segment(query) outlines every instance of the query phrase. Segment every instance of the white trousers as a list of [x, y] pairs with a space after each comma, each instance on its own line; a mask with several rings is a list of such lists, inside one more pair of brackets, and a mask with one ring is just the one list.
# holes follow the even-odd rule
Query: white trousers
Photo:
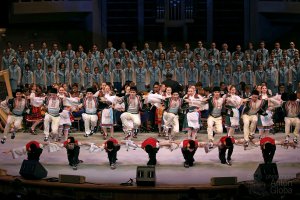
[[293, 133], [295, 137], [299, 137], [300, 121], [300, 119], [296, 117], [296, 118], [285, 117], [284, 119], [285, 123], [285, 134], [288, 135], [290, 134], [290, 126], [295, 126], [294, 132]]
[[124, 132], [129, 131], [135, 128], [136, 129], [137, 127], [138, 129], [141, 124], [140, 114], [134, 114], [127, 112], [123, 112], [125, 113], [122, 113], [120, 117], [122, 122]]
[[215, 118], [211, 116], [209, 116], [207, 120], [207, 126], [208, 140], [214, 141], [213, 132], [214, 131], [218, 134], [222, 134], [223, 130], [222, 122], [222, 118], [221, 116], [216, 118]]
[[82, 118], [84, 122], [85, 130], [85, 134], [90, 134], [92, 128], [92, 131], [97, 124], [98, 118], [99, 117], [95, 114], [96, 115], [91, 115], [84, 113], [82, 114]]
[[60, 116], [55, 117], [47, 113], [45, 114], [44, 123], [44, 131], [45, 137], [49, 137], [49, 133], [50, 125], [51, 122], [51, 126], [52, 132], [55, 136], [56, 135], [58, 134], [58, 130], [59, 126]]
[[15, 131], [16, 131], [21, 128], [21, 126], [23, 118], [22, 116], [8, 115], [7, 122], [5, 126], [5, 128], [3, 134], [6, 139], [6, 137], [10, 129], [12, 124], [13, 124]]
[[249, 141], [249, 135], [254, 135], [255, 133], [257, 123], [258, 119], [257, 115], [250, 115], [244, 114], [243, 116], [242, 114], [243, 123], [244, 139], [245, 141]]
[[175, 113], [164, 112], [163, 117], [164, 126], [168, 128], [172, 127], [171, 131], [171, 135], [174, 136], [174, 134], [179, 133], [179, 120], [178, 115], [173, 114]]

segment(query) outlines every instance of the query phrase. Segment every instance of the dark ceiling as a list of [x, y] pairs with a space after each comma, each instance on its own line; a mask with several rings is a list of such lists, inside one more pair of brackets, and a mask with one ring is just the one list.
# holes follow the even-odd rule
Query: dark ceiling
[[9, 18], [8, 15], [9, 17], [9, 0], [1, 0], [0, 3], [0, 27], [7, 27]]

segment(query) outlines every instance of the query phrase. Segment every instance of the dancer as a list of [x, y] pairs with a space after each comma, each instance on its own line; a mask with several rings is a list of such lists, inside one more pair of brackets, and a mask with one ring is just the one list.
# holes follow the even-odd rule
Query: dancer
[[227, 136], [231, 137], [232, 136], [234, 135], [235, 129], [237, 129], [239, 126], [240, 115], [239, 114], [239, 110], [238, 110], [242, 103], [242, 99], [237, 95], [236, 94], [236, 88], [235, 86], [231, 86], [227, 89], [229, 89], [229, 93], [225, 95], [224, 95], [226, 114], [225, 122], [225, 126], [227, 129]]
[[274, 123], [273, 124], [272, 116], [273, 114], [271, 110], [276, 107], [280, 106], [281, 104], [281, 102], [275, 99], [268, 96], [267, 93], [268, 90], [266, 86], [262, 86], [262, 93], [261, 98], [265, 100], [260, 111], [259, 113], [258, 111], [258, 118], [257, 127], [259, 131], [259, 137], [265, 137], [268, 135], [269, 131], [272, 127]]
[[130, 87], [130, 94], [125, 96], [120, 100], [124, 102], [125, 106], [125, 112], [121, 114], [120, 118], [121, 118], [124, 133], [126, 134], [125, 139], [125, 140], [130, 139], [132, 135], [135, 137], [137, 136], [138, 129], [141, 124], [141, 120], [140, 113], [139, 113], [142, 109], [142, 104], [141, 97], [137, 95], [137, 88], [135, 87]]
[[[183, 102], [181, 98], [180, 99], [179, 94], [177, 91], [173, 91], [171, 97], [165, 99], [164, 104], [163, 122], [164, 122], [164, 131], [166, 139], [173, 140], [176, 134], [179, 133], [179, 118], [178, 114], [181, 108]], [[171, 134], [169, 137], [169, 129], [171, 129]]]
[[214, 87], [213, 90], [213, 97], [212, 97], [208, 100], [209, 108], [209, 116], [207, 120], [207, 126], [208, 140], [209, 148], [212, 149], [213, 147], [214, 135], [214, 130], [215, 132], [215, 133], [220, 134], [223, 132], [222, 119], [222, 110], [224, 103], [224, 99], [220, 97], [220, 88], [218, 87]]
[[254, 137], [255, 132], [258, 119], [258, 113], [261, 109], [265, 110], [265, 106], [266, 106], [265, 100], [261, 99], [259, 99], [259, 92], [256, 90], [254, 90], [251, 95], [251, 98], [247, 100], [246, 101], [244, 108], [242, 112], [243, 125], [244, 137], [244, 146], [245, 148], [249, 146], [249, 140], [252, 140]]
[[63, 100], [57, 96], [57, 90], [56, 88], [52, 88], [51, 87], [49, 96], [46, 99], [45, 108], [46, 106], [47, 111], [45, 115], [44, 122], [44, 132], [45, 136], [44, 141], [47, 142], [49, 138], [49, 137], [50, 123], [53, 136], [56, 137], [58, 133], [59, 123], [60, 119], [60, 115], [59, 114], [63, 107]]
[[114, 126], [113, 128], [114, 122], [114, 113], [113, 109], [115, 98], [117, 96], [114, 96], [112, 91], [111, 90], [111, 86], [107, 85], [105, 87], [104, 96], [101, 98], [100, 99], [102, 106], [103, 110], [101, 111], [100, 118], [100, 125], [103, 132], [103, 139], [106, 139], [107, 135], [108, 135], [107, 130], [109, 127], [110, 131], [110, 136], [113, 137], [114, 131]]
[[297, 96], [295, 93], [291, 93], [289, 96], [289, 100], [286, 102], [284, 102], [282, 107], [283, 107], [285, 114], [285, 119], [284, 117], [285, 125], [285, 135], [286, 135], [285, 139], [285, 143], [289, 143], [290, 134], [291, 126], [293, 126], [295, 127], [293, 132], [294, 136], [293, 141], [296, 145], [298, 142], [299, 133], [300, 127], [300, 102], [298, 101], [297, 100]]
[[[219, 152], [219, 158], [222, 164], [227, 164], [231, 166], [232, 165], [231, 158], [233, 152], [234, 146], [233, 144], [235, 144], [235, 139], [232, 137], [226, 136], [224, 136], [220, 138], [218, 146]], [[226, 150], [227, 152], [227, 160], [226, 157]]]
[[29, 160], [39, 161], [40, 157], [41, 153], [42, 155], [43, 149], [43, 144], [40, 143], [36, 141], [31, 141], [26, 144], [27, 158]]
[[183, 140], [179, 146], [181, 149], [181, 151], [185, 161], [184, 163], [184, 167], [187, 168], [188, 168], [194, 165], [194, 155], [197, 150], [199, 145], [197, 140], [185, 139], [187, 140]]
[[[153, 94], [161, 97], [161, 99], [159, 98], [157, 98], [161, 100], [160, 103], [156, 103], [152, 104], [152, 108], [154, 108], [155, 109], [154, 124], [157, 125], [158, 129], [158, 136], [160, 136], [162, 135], [162, 131], [163, 115], [165, 107], [164, 106], [164, 100], [167, 98], [171, 97], [172, 89], [171, 87], [166, 87], [165, 84], [162, 83], [160, 86], [160, 89], [158, 93]], [[148, 94], [151, 95], [151, 94], [152, 93]]]
[[156, 155], [159, 149], [160, 145], [158, 140], [152, 137], [150, 137], [148, 138], [142, 142], [141, 147], [143, 149], [148, 153], [149, 159], [147, 163], [148, 167], [150, 165], [155, 165], [157, 164]]
[[120, 145], [118, 141], [114, 138], [111, 137], [111, 138], [106, 141], [103, 146], [104, 146], [104, 148], [108, 156], [108, 158], [111, 169], [116, 169], [117, 153], [120, 149]]
[[59, 114], [60, 116], [59, 127], [59, 131], [58, 138], [55, 138], [56, 141], [60, 141], [61, 139], [61, 135], [65, 136], [64, 137], [64, 141], [66, 141], [68, 138], [70, 128], [72, 124], [71, 118], [72, 106], [68, 99], [65, 99], [63, 103], [64, 108], [63, 111]]
[[67, 152], [67, 156], [69, 164], [73, 169], [73, 170], [77, 170], [77, 168], [78, 164], [84, 162], [81, 160], [79, 160], [80, 146], [79, 147], [80, 143], [73, 137], [68, 137], [66, 141], [63, 144], [64, 148], [66, 148]]
[[78, 107], [83, 107], [84, 109], [84, 113], [82, 114], [82, 118], [84, 122], [85, 132], [84, 137], [87, 137], [93, 135], [95, 131], [95, 129], [97, 125], [98, 118], [97, 114], [99, 102], [97, 97], [94, 97], [94, 92], [92, 88], [88, 88], [86, 91], [86, 97], [82, 99], [82, 104]]
[[148, 154], [149, 158], [147, 165], [148, 165], [152, 166], [157, 164], [157, 162], [156, 155], [159, 150], [161, 147], [165, 147], [172, 151], [178, 148], [178, 143], [174, 141], [158, 141], [156, 138], [150, 137], [146, 139], [139, 145], [136, 144], [131, 141], [130, 141], [121, 142], [127, 145], [126, 146], [132, 147], [134, 150], [136, 146], [141, 148]]
[[188, 139], [190, 139], [195, 140], [197, 136], [197, 133], [200, 127], [201, 122], [200, 119], [200, 110], [201, 104], [200, 95], [196, 94], [195, 89], [194, 87], [190, 87], [189, 86], [187, 95], [183, 97], [184, 101], [189, 104], [188, 111], [188, 112], [184, 120], [183, 127], [183, 129], [187, 131], [188, 133]]
[[42, 87], [40, 86], [35, 86], [35, 84], [32, 88], [32, 89], [31, 93], [29, 97], [30, 101], [30, 105], [31, 107], [30, 109], [31, 113], [27, 115], [26, 116], [26, 120], [33, 121], [34, 121], [30, 129], [30, 133], [34, 135], [36, 135], [35, 129], [37, 125], [38, 125], [43, 121], [43, 117], [42, 113], [44, 109], [43, 105], [44, 105], [45, 98], [45, 94], [43, 93], [42, 92]]
[[260, 140], [260, 146], [262, 151], [262, 155], [265, 163], [272, 163], [273, 158], [276, 150], [276, 144], [274, 139], [270, 137], [265, 137], [261, 139]]
[[164, 109], [163, 102], [166, 97], [165, 93], [161, 90], [159, 90], [159, 86], [161, 89], [165, 88], [163, 84], [161, 87], [160, 87], [158, 83], [155, 83], [153, 91], [144, 96], [145, 102], [144, 100], [145, 107], [149, 107], [150, 109], [149, 115], [150, 115], [151, 120], [147, 121], [147, 125], [151, 123], [154, 119], [156, 125], [158, 126], [158, 136], [160, 137], [162, 134], [162, 129], [161, 131], [162, 126], [162, 122], [163, 114]]
[[1, 140], [2, 145], [6, 142], [8, 132], [10, 131], [12, 132], [11, 137], [11, 139], [14, 139], [16, 135], [16, 131], [21, 128], [22, 121], [23, 119], [23, 115], [25, 111], [28, 107], [27, 100], [23, 97], [23, 93], [21, 89], [16, 89], [15, 93], [14, 98], [2, 101], [0, 106], [8, 115], [7, 121], [4, 129], [3, 136]]
[[27, 160], [38, 161], [40, 160], [40, 155], [42, 154], [44, 145], [46, 145], [49, 143], [42, 143], [37, 141], [31, 140], [33, 141], [29, 141], [25, 146], [19, 148], [15, 148], [7, 151], [2, 152], [6, 154], [11, 153], [13, 158], [15, 159], [21, 157], [19, 156], [27, 155]]

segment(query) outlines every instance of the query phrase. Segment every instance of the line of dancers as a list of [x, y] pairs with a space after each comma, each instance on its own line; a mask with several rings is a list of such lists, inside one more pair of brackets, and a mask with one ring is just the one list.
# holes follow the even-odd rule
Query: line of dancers
[[[64, 91], [60, 92], [55, 88], [51, 88], [48, 95], [40, 95], [38, 88], [27, 97], [18, 88], [14, 98], [1, 102], [1, 108], [8, 113], [8, 117], [1, 143], [6, 143], [8, 131], [11, 131], [11, 139], [15, 138], [17, 130], [21, 128], [23, 116], [30, 104], [31, 112], [27, 117], [42, 117], [44, 124], [45, 143], [49, 143], [50, 129], [54, 142], [60, 141], [64, 135], [64, 146], [69, 149], [68, 142], [78, 146], [74, 138], [69, 136], [69, 130], [72, 124], [72, 113], [77, 112], [83, 118], [85, 131], [84, 136], [88, 137], [94, 134], [99, 125], [103, 130], [103, 136], [107, 137], [107, 128], [111, 128], [111, 140], [113, 136], [113, 128], [116, 116], [115, 110], [120, 111], [120, 118], [127, 143], [133, 144], [131, 140], [138, 135], [142, 120], [141, 116], [146, 112], [145, 105], [156, 108], [156, 115], [161, 108], [161, 123], [167, 142], [160, 142], [155, 138], [149, 138], [140, 145], [149, 155], [149, 165], [156, 165], [156, 154], [160, 146], [172, 146], [176, 141], [176, 137], [179, 133], [180, 124], [182, 124], [182, 130], [187, 132], [187, 139], [181, 143], [181, 148], [189, 151], [182, 151], [185, 159], [184, 167], [193, 166], [193, 154], [198, 147], [204, 147], [208, 152], [218, 145], [220, 162], [224, 164], [231, 164], [231, 156], [234, 143], [242, 144], [247, 148], [250, 142], [254, 143], [253, 141], [256, 128], [258, 128], [260, 141], [263, 152], [271, 150], [270, 156], [273, 157], [275, 151], [274, 144], [281, 144], [268, 136], [269, 131], [273, 124], [272, 117], [272, 112], [276, 107], [280, 107], [284, 110], [285, 130], [285, 144], [289, 144], [291, 126], [294, 126], [294, 133], [293, 143], [297, 144], [299, 133], [299, 102], [295, 93], [289, 94], [287, 101], [278, 96], [272, 97], [267, 96], [268, 89], [265, 85], [257, 90], [253, 90], [249, 98], [242, 98], [236, 95], [236, 88], [232, 86], [228, 87], [228, 93], [223, 95], [220, 87], [214, 87], [211, 94], [203, 95], [197, 93], [195, 86], [189, 87], [186, 95], [180, 97], [181, 93], [167, 86], [165, 94], [161, 94], [155, 91], [146, 95], [138, 95], [136, 86], [127, 86], [126, 94], [122, 97], [112, 95], [109, 86], [105, 85], [103, 89], [96, 92], [91, 88], [87, 88], [85, 97], [67, 97]], [[201, 143], [196, 141], [198, 131], [202, 124], [201, 119], [207, 113], [207, 129], [208, 141]], [[240, 117], [243, 123], [244, 139], [236, 141], [233, 137], [235, 130], [239, 127]], [[215, 134], [223, 134], [223, 123], [227, 130], [227, 135], [217, 142], [213, 141]], [[76, 161], [69, 163], [76, 168], [79, 162], [78, 153], [75, 153]], [[110, 157], [110, 167], [115, 168], [115, 159]], [[273, 160], [266, 156], [265, 161]], [[226, 160], [224, 153], [228, 150]], [[113, 141], [114, 146], [119, 143]], [[154, 83], [153, 89], [158, 84]], [[178, 119], [183, 115], [183, 120]], [[110, 141], [107, 145], [111, 147]], [[273, 144], [272, 148], [268, 143]]]
[[[267, 135], [273, 124], [272, 116], [275, 107], [282, 107], [284, 114], [286, 141], [289, 141], [290, 133], [290, 125], [295, 127], [293, 132], [294, 136], [293, 141], [297, 144], [299, 133], [299, 102], [295, 93], [289, 94], [287, 101], [283, 101], [280, 97], [269, 97], [267, 94], [267, 86], [262, 86], [260, 95], [259, 90], [254, 90], [249, 98], [244, 99], [236, 95], [236, 90], [235, 86], [230, 86], [227, 94], [221, 96], [221, 91], [219, 87], [214, 87], [212, 93], [207, 96], [197, 94], [194, 86], [189, 87], [186, 95], [181, 98], [179, 92], [167, 87], [170, 91], [165, 94], [154, 93], [150, 93], [146, 96], [138, 96], [136, 87], [129, 87], [128, 94], [122, 97], [112, 96], [108, 93], [99, 95], [101, 91], [94, 92], [92, 88], [87, 89], [85, 97], [81, 98], [77, 97], [60, 97], [60, 93], [57, 93], [57, 89], [52, 88], [47, 96], [35, 96], [38, 92], [32, 92], [28, 98], [24, 98], [22, 91], [18, 89], [14, 98], [3, 101], [0, 106], [8, 115], [8, 117], [1, 142], [2, 144], [6, 142], [8, 132], [11, 131], [11, 139], [15, 139], [16, 131], [20, 128], [23, 121], [24, 113], [28, 112], [29, 102], [30, 100], [31, 113], [27, 113], [26, 119], [38, 118], [38, 122], [44, 121], [44, 129], [45, 141], [48, 141], [50, 132], [50, 124], [53, 137], [60, 137], [64, 135], [66, 140], [71, 125], [74, 113], [81, 116], [84, 122], [85, 137], [93, 135], [98, 125], [98, 120], [106, 138], [107, 134], [106, 127], [113, 129], [116, 118], [115, 111], [119, 111], [122, 125], [126, 138], [136, 137], [141, 124], [141, 116], [146, 113], [144, 105], [146, 104], [156, 108], [156, 114], [161, 113], [160, 119], [166, 138], [172, 140], [179, 132], [179, 116], [185, 116], [182, 125], [182, 130], [187, 132], [188, 139], [195, 139], [201, 126], [202, 115], [207, 115], [207, 131], [209, 144], [214, 141], [214, 134], [219, 134], [223, 133], [223, 124], [225, 124], [228, 136], [233, 136], [235, 131], [240, 125], [241, 117], [243, 124], [244, 138], [246, 147], [253, 137], [257, 127], [258, 128], [260, 137]], [[113, 130], [111, 130], [111, 135], [113, 138]], [[32, 128], [30, 132], [35, 132]]]
[[[242, 98], [236, 94], [236, 90], [235, 86], [229, 86], [228, 93], [222, 95], [220, 87], [214, 87], [212, 92], [205, 95], [197, 94], [195, 86], [188, 87], [187, 94], [181, 98], [179, 91], [172, 91], [172, 87], [167, 87], [165, 93], [153, 92], [142, 96], [137, 93], [137, 88], [129, 85], [126, 89], [126, 94], [122, 97], [112, 95], [110, 86], [106, 85], [103, 90], [95, 91], [91, 88], [87, 88], [85, 97], [67, 97], [65, 91], [62, 95], [56, 88], [51, 88], [48, 95], [41, 95], [38, 86], [29, 96], [24, 98], [24, 95], [20, 89], [17, 90], [14, 98], [2, 101], [0, 106], [8, 115], [7, 122], [5, 126], [1, 143], [4, 144], [7, 139], [7, 134], [11, 131], [11, 139], [15, 138], [16, 132], [21, 126], [25, 115], [25, 121], [32, 120], [36, 122], [31, 128], [30, 132], [35, 133], [34, 126], [43, 121], [44, 127], [45, 142], [49, 140], [50, 130], [53, 139], [57, 140], [63, 136], [66, 140], [75, 115], [80, 116], [84, 123], [84, 136], [88, 137], [93, 135], [100, 126], [105, 140], [108, 134], [106, 128], [110, 128], [111, 137], [113, 137], [113, 128], [118, 118], [120, 120], [125, 134], [125, 139], [130, 139], [137, 136], [141, 125], [143, 116], [147, 114], [153, 114], [152, 110], [155, 109], [154, 114], [159, 130], [159, 136], [161, 136], [161, 129], [166, 139], [173, 140], [179, 134], [182, 125], [182, 131], [187, 133], [187, 139], [196, 139], [197, 133], [202, 125], [201, 119], [207, 119], [207, 129], [208, 141], [211, 147], [214, 140], [214, 135], [223, 133], [223, 124], [227, 130], [227, 136], [233, 137], [235, 130], [239, 128], [241, 122], [243, 123], [243, 127], [245, 146], [249, 146], [249, 140], [253, 140], [256, 129], [259, 131], [259, 137], [267, 136], [274, 123], [272, 118], [276, 108], [280, 107], [284, 114], [286, 142], [290, 141], [291, 127], [294, 127], [293, 132], [294, 136], [293, 140], [294, 144], [298, 142], [300, 124], [299, 117], [299, 101], [295, 93], [290, 93], [284, 101], [280, 95], [272, 97], [268, 96], [266, 86], [261, 86], [261, 92], [254, 90], [248, 98]], [[178, 121], [183, 117], [182, 124]]]
[[[194, 166], [195, 161], [194, 156], [198, 148], [204, 148], [208, 154], [207, 145], [203, 142], [198, 142], [197, 140], [187, 139], [180, 141], [159, 141], [155, 138], [149, 137], [140, 143], [129, 140], [125, 140], [119, 141], [112, 137], [100, 144], [89, 142], [80, 142], [70, 135], [65, 142], [60, 143], [58, 142], [40, 142], [33, 140], [28, 142], [25, 146], [11, 149], [3, 152], [3, 153], [7, 154], [11, 153], [14, 159], [27, 155], [27, 159], [39, 162], [43, 150], [46, 149], [51, 153], [60, 151], [66, 148], [68, 164], [75, 170], [78, 170], [78, 165], [84, 162], [79, 159], [81, 146], [82, 146], [91, 153], [100, 152], [104, 150], [107, 154], [109, 164], [111, 169], [116, 169], [117, 165], [117, 153], [123, 145], [127, 150], [141, 148], [148, 154], [149, 159], [147, 163], [148, 166], [153, 166], [157, 165], [157, 161], [156, 156], [160, 148], [165, 147], [172, 151], [180, 147], [184, 162], [184, 167], [187, 168]], [[231, 158], [235, 144], [242, 143], [240, 141], [228, 136], [222, 136], [216, 145], [217, 145], [219, 153], [218, 156], [221, 163], [222, 164], [232, 165]], [[269, 137], [266, 137], [257, 142], [261, 148], [263, 158], [265, 163], [271, 163], [275, 153], [277, 141]]]

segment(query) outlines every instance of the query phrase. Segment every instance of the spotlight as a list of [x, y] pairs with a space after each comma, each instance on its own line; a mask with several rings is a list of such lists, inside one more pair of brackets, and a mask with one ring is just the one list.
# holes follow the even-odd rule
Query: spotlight
[[2, 38], [6, 37], [6, 28], [0, 28], [0, 34]]
[[6, 28], [0, 28], [0, 33], [1, 35], [6, 33]]

